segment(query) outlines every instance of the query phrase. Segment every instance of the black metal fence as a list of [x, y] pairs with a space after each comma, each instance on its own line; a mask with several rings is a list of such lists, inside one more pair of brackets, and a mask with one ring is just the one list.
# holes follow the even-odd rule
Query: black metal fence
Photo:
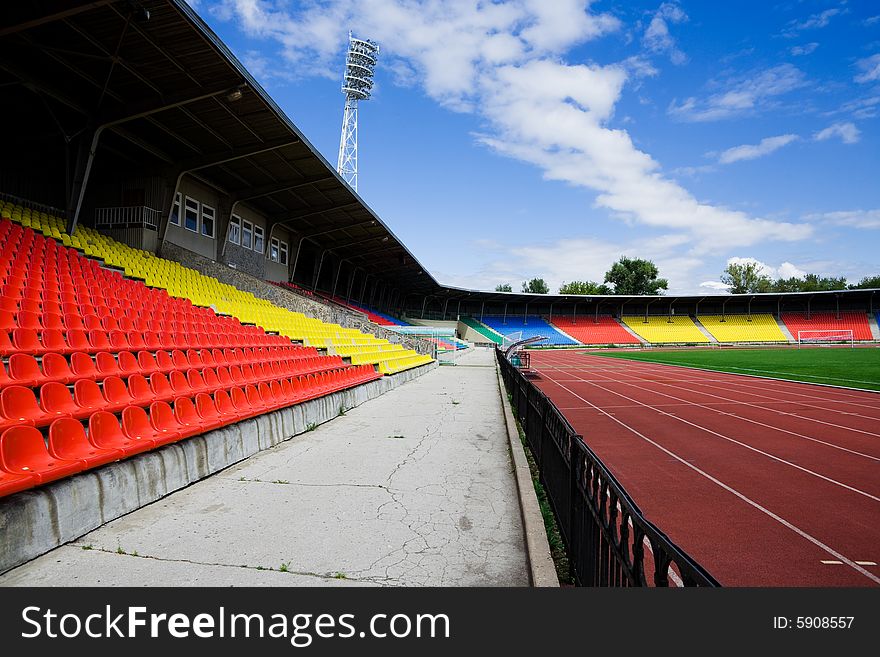
[[593, 451], [587, 446], [552, 402], [496, 349], [502, 377], [511, 399], [515, 415], [521, 426], [540, 473], [540, 478], [554, 511], [559, 529], [565, 543], [576, 584], [583, 586], [721, 586], [715, 579], [642, 515], [639, 508]]

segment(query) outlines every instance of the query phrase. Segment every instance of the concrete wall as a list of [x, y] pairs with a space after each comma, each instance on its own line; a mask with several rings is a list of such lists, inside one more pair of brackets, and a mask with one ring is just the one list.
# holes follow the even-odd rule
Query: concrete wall
[[[220, 196], [216, 190], [190, 178], [184, 177], [181, 181], [179, 189], [181, 196], [179, 219], [180, 225], [175, 225], [169, 222], [166, 235], [166, 243], [170, 242], [198, 254], [211, 259], [216, 259], [217, 247], [218, 242], [216, 234], [218, 221], [216, 216], [219, 211]], [[213, 208], [215, 212], [215, 238], [210, 238], [185, 228], [185, 201], [187, 196]]]
[[434, 363], [353, 388], [237, 423], [47, 485], [0, 499], [0, 574], [81, 536], [108, 522], [308, 430], [310, 426], [324, 423], [338, 416], [341, 409], [353, 408], [429, 371], [438, 365]]

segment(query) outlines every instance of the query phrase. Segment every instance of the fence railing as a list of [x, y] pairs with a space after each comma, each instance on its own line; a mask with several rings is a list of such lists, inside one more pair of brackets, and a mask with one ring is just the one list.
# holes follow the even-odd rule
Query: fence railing
[[161, 211], [144, 206], [126, 206], [124, 207], [104, 207], [95, 209], [95, 222], [97, 228], [108, 228], [142, 226], [149, 229], [157, 230], [161, 216]]
[[642, 586], [701, 586], [716, 587], [720, 585], [707, 571], [673, 543], [665, 534], [643, 516], [639, 508], [603, 463], [575, 431], [549, 398], [508, 361], [501, 350], [495, 350], [504, 383], [511, 398], [514, 413], [521, 426], [533, 456], [567, 550], [573, 576], [578, 585], [619, 587]]

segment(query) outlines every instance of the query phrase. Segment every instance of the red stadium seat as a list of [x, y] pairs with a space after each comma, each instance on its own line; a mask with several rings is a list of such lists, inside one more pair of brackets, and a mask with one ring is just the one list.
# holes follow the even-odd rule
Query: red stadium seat
[[225, 423], [237, 422], [247, 416], [242, 410], [238, 409], [232, 401], [230, 394], [225, 390], [220, 390], [214, 393], [214, 400], [215, 406], [220, 417], [225, 419]]
[[55, 381], [66, 384], [73, 382], [77, 378], [64, 356], [57, 353], [46, 353], [42, 359], [43, 376], [49, 381]]
[[174, 398], [174, 393], [170, 385], [167, 377], [163, 373], [155, 372], [150, 377], [150, 384], [155, 400], [169, 400]]
[[126, 457], [149, 450], [155, 446], [155, 442], [150, 438], [140, 438], [132, 439], [123, 432], [118, 420], [112, 413], [102, 411], [90, 415], [89, 422], [88, 441], [97, 447], [105, 449], [120, 450]]
[[148, 376], [154, 372], [159, 371], [159, 367], [153, 354], [147, 351], [139, 351], [137, 354], [137, 359], [141, 374]]
[[120, 375], [120, 370], [117, 361], [113, 354], [108, 352], [100, 352], [95, 355], [95, 363], [99, 374], [99, 378], [110, 376]]
[[212, 397], [205, 393], [198, 393], [195, 398], [195, 408], [200, 418], [205, 431], [217, 428], [232, 420], [232, 418], [226, 418], [220, 414]]
[[47, 417], [53, 420], [58, 418], [67, 417], [79, 417], [81, 410], [79, 406], [71, 395], [66, 385], [55, 382], [51, 382], [43, 385], [40, 389], [40, 406]]
[[71, 354], [71, 370], [77, 378], [85, 378], [94, 379], [98, 378], [100, 374], [95, 363], [87, 353], [79, 352]]
[[125, 455], [121, 449], [99, 448], [88, 441], [84, 427], [79, 420], [68, 418], [54, 420], [49, 429], [48, 451], [54, 458], [80, 462], [85, 470], [121, 459]]
[[178, 397], [174, 403], [174, 416], [179, 425], [183, 427], [182, 431], [189, 436], [198, 434], [204, 432], [209, 423], [205, 421], [199, 416], [195, 406], [189, 397]]
[[33, 487], [38, 483], [36, 476], [31, 473], [11, 473], [4, 470], [0, 467], [0, 497], [23, 491]]
[[147, 406], [153, 401], [155, 401], [155, 396], [148, 381], [143, 375], [135, 374], [128, 377], [128, 389], [129, 393], [133, 399], [132, 405]]
[[27, 354], [15, 353], [9, 357], [9, 376], [12, 384], [28, 387], [37, 387], [47, 381], [35, 357]]
[[106, 411], [114, 412], [118, 412], [130, 405], [138, 405], [136, 400], [130, 393], [124, 381], [120, 377], [112, 376], [104, 379], [103, 384], [103, 396], [107, 403]]
[[21, 353], [33, 355], [42, 355], [46, 351], [40, 341], [37, 333], [34, 329], [20, 328], [15, 328], [12, 333], [12, 342], [16, 351]]
[[189, 428], [182, 425], [177, 419], [172, 408], [167, 402], [161, 401], [151, 403], [149, 415], [151, 425], [155, 431], [157, 445], [164, 445], [175, 441], [183, 437], [193, 435], [199, 431], [197, 428], [194, 432]]
[[82, 462], [65, 460], [54, 457], [48, 452], [44, 438], [40, 431], [33, 427], [21, 426], [7, 429], [0, 437], [0, 466], [5, 471], [16, 474], [33, 474], [40, 484], [45, 483], [71, 475], [81, 471], [83, 467]]
[[156, 430], [152, 425], [146, 411], [142, 407], [130, 406], [124, 409], [122, 415], [122, 431], [129, 439], [137, 441], [148, 441], [155, 447], [165, 443], [159, 441]]
[[0, 394], [0, 411], [4, 417], [0, 427], [4, 428], [17, 425], [38, 425], [47, 424], [50, 418], [39, 406], [32, 390], [22, 386], [12, 385], [4, 388]]
[[75, 416], [83, 417], [88, 416], [90, 413], [102, 410], [108, 410], [109, 405], [102, 392], [100, 387], [94, 380], [88, 379], [80, 379], [74, 383], [74, 399], [80, 410]]

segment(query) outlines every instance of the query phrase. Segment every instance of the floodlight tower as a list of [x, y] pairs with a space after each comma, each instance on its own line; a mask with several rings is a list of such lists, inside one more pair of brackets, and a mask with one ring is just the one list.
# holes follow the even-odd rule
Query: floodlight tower
[[357, 39], [349, 31], [349, 47], [346, 59], [346, 66], [342, 86], [342, 90], [346, 98], [338, 158], [337, 171], [356, 192], [358, 185], [357, 159], [358, 125], [358, 101], [369, 99], [373, 84], [373, 78], [379, 47], [373, 41]]

